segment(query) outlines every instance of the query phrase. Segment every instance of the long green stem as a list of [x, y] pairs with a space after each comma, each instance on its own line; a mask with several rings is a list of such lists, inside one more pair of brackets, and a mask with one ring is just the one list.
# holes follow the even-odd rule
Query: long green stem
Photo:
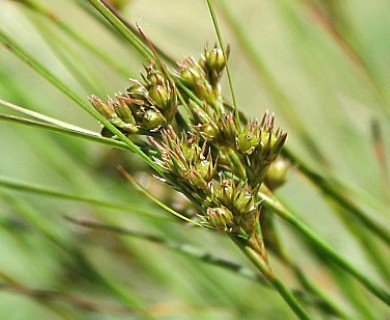
[[[8, 115], [0, 113], [0, 120], [4, 121], [23, 125], [37, 128], [52, 132], [59, 133], [66, 135], [78, 137], [87, 140], [100, 143], [117, 149], [129, 151], [129, 149], [127, 145], [121, 141], [116, 140], [103, 137], [95, 132], [84, 129], [41, 114], [39, 113], [35, 113], [26, 109], [22, 112], [32, 116], [35, 118], [41, 119], [46, 122], [38, 121], [18, 116]], [[0, 98], [0, 105], [4, 105], [2, 100]]]
[[352, 320], [352, 317], [345, 311], [343, 306], [336, 302], [332, 296], [328, 294], [318, 285], [316, 281], [310, 278], [305, 269], [295, 262], [294, 259], [289, 252], [284, 246], [275, 226], [275, 216], [264, 207], [263, 208], [260, 219], [262, 234], [263, 232], [263, 238], [266, 239], [265, 244], [270, 252], [274, 253], [281, 263], [286, 266], [292, 271], [302, 287], [315, 297], [320, 299], [317, 305], [322, 312], [327, 315], [333, 315], [341, 319]]
[[[206, 0], [208, 8], [214, 27], [215, 31], [217, 35], [218, 41], [224, 56], [226, 62], [228, 59], [222, 35], [216, 14], [213, 6], [210, 0]], [[229, 65], [227, 62], [226, 66], [226, 70], [231, 96], [236, 118], [237, 120], [237, 126], [241, 125], [240, 124], [240, 116], [238, 110], [235, 94], [231, 75]]]
[[121, 227], [103, 224], [101, 223], [77, 219], [70, 217], [65, 218], [73, 223], [74, 223], [87, 228], [98, 229], [113, 232], [113, 233], [137, 238], [160, 245], [178, 252], [195, 259], [200, 260], [208, 264], [214, 265], [233, 272], [248, 279], [258, 282], [266, 287], [268, 284], [264, 277], [239, 264], [215, 256], [209, 253], [192, 246], [188, 243], [181, 243], [170, 241], [162, 237], [152, 234], [136, 231]]
[[293, 226], [304, 236], [310, 241], [328, 257], [344, 270], [350, 274], [371, 292], [377, 297], [385, 303], [390, 306], [390, 295], [387, 291], [374, 281], [368, 277], [350, 263], [323, 240], [316, 235], [310, 228], [303, 223], [292, 213], [287, 209], [278, 201], [274, 198], [272, 198], [262, 192], [260, 196], [264, 203], [264, 205], [270, 209], [281, 218]]
[[101, 60], [104, 63], [112, 68], [117, 72], [128, 79], [130, 71], [125, 66], [121, 64], [110, 55], [103, 51], [88, 40], [81, 36], [79, 32], [69, 25], [53, 12], [43, 5], [31, 0], [24, 0], [23, 3], [24, 4], [39, 14], [45, 17], [58, 27], [62, 31], [81, 46]]
[[335, 315], [341, 319], [349, 320], [353, 320], [352, 316], [351, 316], [338, 304], [326, 293], [312, 280], [310, 279], [302, 269], [295, 265], [292, 266], [292, 267], [298, 279], [305, 289], [309, 292], [320, 298], [324, 304], [323, 308]]
[[103, 1], [99, 0], [88, 0], [114, 27], [114, 28], [118, 30], [125, 39], [131, 43], [141, 56], [149, 60], [153, 60], [154, 56], [148, 47], [134, 34], [133, 30], [131, 30], [120, 20], [114, 14]]
[[390, 246], [390, 233], [388, 229], [379, 223], [375, 221], [370, 217], [362, 210], [357, 207], [352, 201], [347, 198], [341, 193], [330, 183], [323, 177], [319, 174], [312, 170], [300, 159], [288, 149], [284, 149], [283, 154], [293, 163], [298, 165], [299, 171], [303, 174], [321, 191], [333, 199], [337, 203], [344, 208], [349, 212], [355, 217], [359, 219], [364, 226], [374, 234], [384, 241], [386, 244]]
[[168, 222], [173, 220], [151, 214], [145, 211], [136, 209], [133, 205], [120, 204], [102, 200], [98, 199], [91, 198], [77, 194], [68, 193], [68, 192], [54, 190], [51, 188], [46, 188], [41, 186], [29, 184], [28, 183], [11, 180], [0, 177], [0, 186], [9, 189], [26, 192], [58, 198], [62, 199], [67, 200], [86, 203], [115, 210], [126, 211], [131, 212], [144, 217], [155, 219]]
[[259, 257], [258, 253], [248, 246], [244, 244], [238, 239], [232, 238], [233, 240], [254, 265], [266, 278], [295, 313], [299, 319], [306, 320], [310, 320], [312, 318], [301, 305], [300, 303], [288, 288], [273, 274], [268, 265], [266, 265], [263, 259]]

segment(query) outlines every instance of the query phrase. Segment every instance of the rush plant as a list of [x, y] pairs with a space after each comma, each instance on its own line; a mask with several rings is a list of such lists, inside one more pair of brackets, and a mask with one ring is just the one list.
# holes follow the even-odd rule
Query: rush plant
[[[0, 193], [7, 211], [16, 212], [21, 222], [39, 234], [39, 242], [32, 245], [33, 252], [54, 252], [60, 271], [77, 279], [71, 287], [66, 288], [64, 279], [56, 281], [51, 289], [34, 289], [34, 283], [20, 281], [7, 267], [0, 266], [1, 289], [31, 298], [59, 318], [90, 317], [92, 312], [114, 317], [157, 318], [182, 316], [189, 318], [268, 318], [331, 319], [376, 319], [390, 313], [390, 270], [384, 257], [390, 244], [390, 230], [367, 207], [384, 210], [384, 202], [352, 187], [333, 171], [327, 154], [304, 123], [299, 113], [267, 69], [247, 34], [243, 33], [226, 1], [204, 2], [215, 32], [216, 45], [206, 45], [202, 54], [176, 61], [137, 25], [124, 18], [120, 10], [131, 5], [125, 1], [74, 0], [77, 9], [86, 13], [104, 27], [104, 31], [140, 57], [143, 70], [138, 76], [116, 59], [115, 54], [102, 49], [66, 21], [58, 17], [44, 1], [18, 0], [17, 5], [46, 40], [50, 48], [79, 86], [75, 88], [33, 54], [11, 33], [0, 29], [0, 39], [5, 51], [25, 62], [30, 68], [89, 114], [94, 131], [29, 109], [26, 92], [12, 81], [2, 81], [6, 87], [0, 101], [7, 112], [0, 114], [0, 120], [54, 132], [63, 138], [58, 143], [37, 141], [46, 162], [72, 183], [73, 191], [63, 191], [17, 180], [11, 175], [0, 177]], [[320, 230], [310, 227], [283, 197], [283, 186], [295, 172], [305, 178], [322, 197], [317, 206], [327, 204], [346, 227], [345, 239], [358, 243], [370, 268], [363, 267], [324, 238]], [[314, 13], [314, 21], [323, 28], [370, 89], [385, 119], [388, 114], [388, 98], [382, 91], [379, 78], [365, 60], [356, 38], [336, 15], [335, 4], [319, 1], [296, 1], [301, 9]], [[150, 306], [149, 294], [153, 292], [138, 276], [159, 279], [161, 289], [172, 275], [165, 267], [167, 252], [153, 252], [155, 244], [183, 254], [191, 264], [179, 266], [192, 276], [189, 285], [203, 290], [221, 304], [222, 312], [205, 310], [201, 297], [184, 298], [171, 312], [164, 305]], [[271, 110], [248, 117], [236, 94], [237, 79], [232, 72], [234, 64], [229, 57], [239, 50], [250, 63], [251, 70], [262, 79], [266, 92], [288, 127], [288, 133], [279, 127]], [[80, 58], [80, 47], [115, 74], [131, 77], [129, 85], [118, 86], [105, 99], [100, 88], [105, 80], [88, 70]], [[26, 201], [18, 192], [48, 196], [53, 201], [70, 200], [78, 205], [65, 211], [66, 220], [48, 218], [44, 206], [34, 200]], [[105, 157], [116, 156], [113, 160], [91, 169], [87, 165], [93, 156], [84, 154], [85, 145], [75, 143], [70, 137], [111, 146]], [[374, 130], [375, 151], [382, 171], [384, 190], [388, 187], [385, 145], [379, 124], [375, 121]], [[118, 239], [117, 251], [96, 257], [85, 242], [98, 247], [104, 230], [110, 239]], [[236, 290], [227, 273], [209, 272], [198, 261], [252, 280], [249, 286]], [[282, 16], [304, 35], [296, 10], [282, 1], [276, 6]], [[4, 214], [2, 224], [14, 240], [28, 239], [24, 229], [13, 232], [8, 215]], [[307, 260], [313, 260], [330, 283], [329, 287], [318, 281]], [[227, 47], [219, 23], [222, 17], [236, 42]], [[122, 223], [106, 210], [125, 211], [126, 222]], [[92, 296], [102, 290], [111, 302], [97, 302]], [[92, 207], [92, 213], [78, 218], [74, 211]], [[47, 29], [43, 23], [45, 18], [63, 33]], [[120, 278], [113, 276], [113, 270], [120, 270], [128, 284], [123, 285]], [[300, 140], [302, 149], [289, 145], [290, 138]], [[69, 230], [78, 226], [86, 227], [86, 235]], [[142, 239], [146, 244], [134, 245], [127, 237]], [[318, 196], [308, 195], [297, 207], [304, 211], [307, 199]], [[293, 198], [300, 191], [289, 188], [287, 197]], [[242, 264], [231, 261], [237, 257], [236, 249], [241, 252]], [[277, 302], [275, 292], [282, 298], [290, 310]], [[83, 291], [72, 294], [78, 284], [83, 284]], [[295, 253], [290, 245], [292, 241], [301, 252]], [[106, 259], [112, 259], [113, 266], [104, 266]], [[222, 294], [228, 299], [228, 308], [222, 301]], [[205, 248], [199, 250], [189, 239]], [[267, 302], [276, 305], [267, 311]], [[196, 234], [188, 238], [188, 230]], [[127, 182], [134, 188], [129, 192]], [[219, 257], [223, 252], [229, 259]], [[215, 249], [216, 255], [206, 249]]]

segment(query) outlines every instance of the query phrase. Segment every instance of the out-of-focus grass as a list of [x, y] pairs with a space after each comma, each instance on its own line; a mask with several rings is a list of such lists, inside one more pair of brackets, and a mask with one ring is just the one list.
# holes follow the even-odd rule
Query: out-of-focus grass
[[[339, 5], [335, 16], [328, 16], [330, 23], [342, 19], [344, 27], [340, 29], [349, 47], [362, 57], [364, 65], [356, 63], [318, 18], [315, 8], [321, 13], [327, 1], [247, 1], [235, 2], [219, 0], [225, 10], [218, 11], [226, 41], [232, 46], [230, 66], [239, 107], [247, 114], [260, 117], [266, 109], [272, 110], [289, 134], [288, 146], [311, 165], [342, 181], [357, 191], [349, 196], [375, 219], [384, 224], [389, 221], [388, 210], [389, 196], [387, 171], [376, 157], [371, 130], [372, 119], [378, 121], [382, 134], [384, 151], [389, 149], [389, 97], [387, 84], [390, 62], [389, 23], [387, 17], [390, 5], [386, 0], [366, 2], [346, 0]], [[101, 220], [108, 223], [157, 234], [172, 241], [188, 242], [221, 257], [242, 262], [242, 257], [228, 241], [216, 234], [168, 222], [138, 217], [129, 210], [115, 211], [93, 205], [0, 188], [0, 283], [12, 283], [11, 278], [25, 288], [53, 290], [93, 301], [98, 305], [130, 306], [137, 310], [146, 310], [159, 319], [252, 319], [287, 319], [293, 316], [274, 292], [214, 266], [210, 266], [147, 241], [77, 227], [62, 217], [67, 215]], [[1, 121], [0, 132], [0, 172], [2, 176], [71, 193], [127, 205], [162, 216], [166, 215], [128, 185], [113, 167], [122, 162], [131, 170], [142, 166], [137, 158], [94, 143]], [[58, 30], [52, 22], [12, 1], [0, 2], [0, 26], [49, 69], [85, 97], [98, 87], [101, 97], [127, 87], [128, 83], [125, 77], [106, 65]], [[140, 24], [147, 35], [168, 54], [180, 60], [183, 56], [198, 55], [206, 42], [213, 44], [216, 38], [204, 1], [130, 1], [122, 10], [125, 17]], [[96, 121], [9, 53], [3, 48], [0, 55], [0, 98], [94, 131], [99, 131]], [[380, 279], [369, 258], [326, 201], [294, 170], [279, 195], [311, 226], [341, 253], [372, 277]], [[40, 1], [81, 36], [109, 55], [134, 78], [143, 61], [131, 50], [70, 0]], [[131, 316], [83, 310], [65, 301], [49, 301], [32, 297], [28, 290], [16, 293], [4, 288], [0, 293], [0, 319], [51, 319], [55, 318], [118, 319]], [[277, 224], [292, 256], [320, 285], [349, 308], [330, 272], [310, 256], [300, 241], [283, 223]], [[387, 317], [389, 312], [352, 282], [375, 317]], [[250, 44], [257, 60], [253, 62], [225, 11], [230, 12]], [[326, 160], [326, 164], [320, 164], [297, 130], [310, 136]], [[293, 287], [294, 280], [283, 266], [275, 262], [275, 267]], [[378, 240], [369, 235], [368, 239], [385, 257], [389, 252]], [[299, 125], [289, 114], [299, 118]], [[264, 69], [255, 68], [260, 63]], [[11, 113], [1, 107], [1, 112]]]

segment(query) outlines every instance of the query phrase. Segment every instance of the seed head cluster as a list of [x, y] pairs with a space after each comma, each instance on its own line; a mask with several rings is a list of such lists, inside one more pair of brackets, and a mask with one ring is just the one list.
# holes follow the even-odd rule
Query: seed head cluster
[[122, 132], [136, 143], [142, 144], [143, 148], [160, 168], [161, 179], [191, 200], [198, 210], [198, 215], [202, 222], [220, 231], [252, 234], [259, 220], [260, 204], [257, 195], [271, 164], [277, 159], [288, 135], [280, 129], [274, 130], [274, 117], [266, 112], [261, 121], [255, 120], [238, 119], [236, 110], [223, 99], [220, 80], [226, 67], [229, 49], [223, 50], [216, 46], [211, 49], [206, 48], [199, 60], [188, 58], [178, 65], [177, 69], [171, 72], [166, 66], [152, 61], [145, 69], [141, 81], [133, 80], [133, 84], [123, 93], [119, 93], [105, 101], [95, 96], [90, 96], [90, 101], [94, 108]]

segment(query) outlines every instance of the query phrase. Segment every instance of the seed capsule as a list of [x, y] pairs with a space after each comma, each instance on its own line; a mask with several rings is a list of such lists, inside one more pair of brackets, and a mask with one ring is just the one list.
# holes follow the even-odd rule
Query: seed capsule
[[127, 91], [131, 98], [136, 99], [142, 100], [146, 98], [148, 96], [148, 92], [146, 88], [141, 84], [135, 84], [127, 89]]
[[278, 141], [278, 137], [275, 133], [271, 132], [262, 132], [261, 135], [260, 140], [260, 144], [262, 148], [265, 148], [271, 150], [275, 147]]
[[149, 90], [149, 95], [150, 99], [152, 99], [154, 105], [159, 109], [163, 111], [167, 109], [169, 106], [171, 97], [169, 92], [168, 91], [165, 86], [159, 85], [153, 85]]
[[116, 116], [113, 106], [109, 103], [104, 102], [99, 98], [95, 96], [88, 97], [90, 102], [95, 109], [108, 120], [110, 120], [115, 116]]
[[222, 49], [220, 48], [213, 48], [212, 50], [208, 51], [205, 52], [204, 61], [205, 59], [205, 65], [207, 69], [211, 71], [215, 71], [218, 73], [222, 71], [225, 67], [226, 65], [226, 60]]
[[255, 201], [254, 199], [251, 191], [247, 189], [240, 189], [235, 195], [233, 201], [232, 205], [233, 205], [238, 214], [243, 215], [247, 214], [255, 209]]
[[291, 166], [289, 162], [286, 160], [282, 158], [277, 158], [276, 160], [271, 163], [269, 167], [265, 176], [265, 182], [268, 187], [273, 190], [274, 189], [278, 188], [283, 185], [286, 181], [288, 177], [289, 170]]
[[202, 178], [203, 179], [208, 182], [211, 181], [215, 174], [215, 171], [216, 169], [212, 161], [208, 160], [205, 159], [205, 160], [198, 161], [195, 165], [195, 167], [197, 171]]
[[131, 103], [126, 100], [129, 99], [118, 94], [117, 99], [118, 103], [115, 103], [114, 106], [115, 111], [119, 118], [128, 124], [136, 125], [136, 122], [132, 113], [128, 105]]
[[242, 153], [248, 155], [252, 154], [257, 146], [258, 146], [259, 142], [258, 136], [254, 133], [248, 132], [242, 132], [244, 133], [240, 133], [236, 139], [236, 145], [238, 150]]
[[233, 216], [231, 212], [231, 211], [224, 207], [220, 207], [216, 208], [208, 208], [206, 214], [209, 224], [219, 231], [226, 232], [230, 230], [233, 224]]
[[149, 130], [152, 131], [156, 131], [160, 129], [164, 124], [165, 126], [166, 121], [164, 117], [157, 109], [152, 109], [152, 108], [147, 110], [144, 114], [143, 120], [143, 124], [144, 128]]
[[197, 70], [193, 67], [188, 67], [184, 69], [183, 69], [180, 74], [181, 79], [189, 86], [191, 87], [195, 87], [199, 84], [198, 83], [204, 79], [204, 76]]

